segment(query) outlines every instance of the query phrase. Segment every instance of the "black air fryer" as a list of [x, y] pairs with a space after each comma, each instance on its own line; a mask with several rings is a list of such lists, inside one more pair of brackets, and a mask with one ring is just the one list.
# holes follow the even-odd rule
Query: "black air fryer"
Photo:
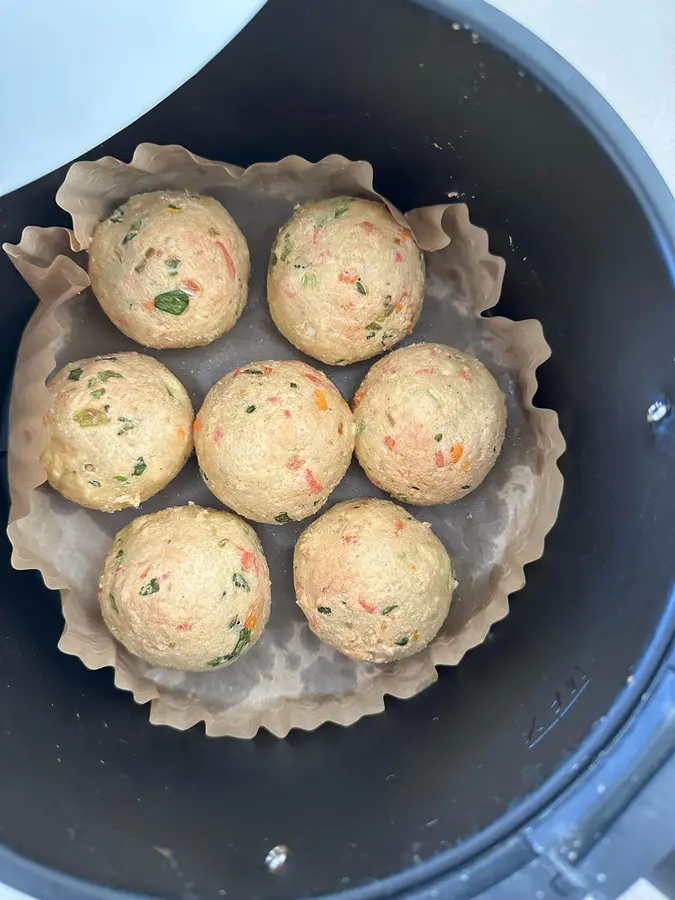
[[[128, 159], [139, 142], [180, 143], [203, 156], [245, 165], [295, 154], [315, 161], [332, 152], [373, 163], [378, 190], [403, 209], [444, 202], [456, 191], [508, 267], [498, 314], [541, 320], [553, 356], [539, 370], [536, 404], [557, 410], [568, 448], [560, 463], [566, 484], [560, 514], [541, 559], [528, 567], [526, 588], [511, 597], [511, 612], [458, 667], [442, 669], [437, 683], [409, 701], [388, 700], [386, 711], [346, 728], [330, 725], [279, 740], [264, 731], [253, 740], [208, 739], [200, 726], [183, 733], [148, 724], [148, 710], [114, 687], [112, 670], [91, 671], [56, 648], [63, 624], [59, 600], [35, 573], [13, 571], [6, 538], [0, 556], [0, 880], [43, 900], [94, 900], [151, 897], [179, 900], [286, 900], [301, 898], [610, 898], [647, 871], [675, 845], [675, 764], [668, 761], [675, 744], [674, 632], [675, 444], [668, 397], [675, 398], [675, 202], [632, 134], [588, 84], [542, 42], [479, 0], [341, 0], [271, 0], [238, 37], [195, 77], [143, 118], [85, 156]], [[36, 299], [4, 256], [0, 260], [0, 375], [3, 394], [9, 395], [17, 346]], [[53, 200], [63, 169], [4, 198], [0, 204], [1, 237], [16, 243], [27, 224], [69, 224]], [[291, 848], [285, 865], [271, 873], [265, 857], [277, 843]], [[309, 65], [303, 48], [321, 48], [320, 65]]]

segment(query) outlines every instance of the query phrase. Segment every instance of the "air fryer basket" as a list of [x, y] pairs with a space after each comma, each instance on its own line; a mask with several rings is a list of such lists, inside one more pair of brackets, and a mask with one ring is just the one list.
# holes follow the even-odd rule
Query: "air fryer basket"
[[[334, 725], [278, 740], [263, 732], [254, 741], [208, 740], [198, 727], [184, 734], [148, 725], [147, 712], [113, 687], [111, 670], [90, 671], [55, 648], [63, 625], [58, 601], [33, 574], [12, 571], [5, 538], [0, 557], [0, 810], [0, 878], [49, 899], [119, 897], [117, 891], [187, 900], [289, 898], [341, 893], [353, 899], [396, 895], [467, 862], [520, 826], [564, 788], [622, 724], [672, 634], [672, 529], [675, 494], [664, 488], [673, 456], [669, 428], [647, 422], [649, 404], [674, 392], [675, 298], [670, 269], [674, 241], [661, 224], [673, 210], [649, 161], [599, 98], [557, 58], [507, 20], [468, 0], [420, 6], [406, 0], [344, 0], [338, 5], [305, 0], [271, 0], [244, 32], [209, 65], [159, 107], [88, 155], [128, 158], [138, 142], [182, 143], [200, 155], [244, 164], [294, 153], [316, 160], [332, 151], [373, 163], [378, 189], [403, 209], [460, 197], [508, 265], [499, 314], [541, 319], [553, 356], [539, 371], [538, 404], [557, 409], [566, 441], [563, 506], [542, 560], [528, 567], [526, 587], [511, 599], [511, 613], [458, 668], [442, 669], [438, 683], [410, 701], [388, 701], [386, 712], [345, 729]], [[52, 198], [64, 172], [55, 173], [1, 200], [2, 239], [16, 242], [25, 224], [68, 224]], [[34, 299], [6, 259], [0, 259], [1, 384], [8, 393], [19, 336]], [[291, 848], [287, 864], [274, 875], [264, 866], [265, 854], [279, 842]], [[510, 46], [516, 62], [494, 46]]]

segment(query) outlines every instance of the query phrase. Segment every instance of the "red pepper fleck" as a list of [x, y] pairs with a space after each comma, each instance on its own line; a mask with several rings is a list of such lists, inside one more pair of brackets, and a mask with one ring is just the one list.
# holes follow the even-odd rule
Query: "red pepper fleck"
[[270, 403], [275, 404], [280, 403], [280, 397], [278, 396], [270, 396], [267, 398]]
[[376, 605], [369, 603], [364, 599], [360, 599], [359, 604], [368, 612], [372, 614], [376, 611]]
[[435, 456], [435, 460], [437, 468], [443, 468], [445, 465], [445, 461], [443, 452], [441, 450], [437, 450]]
[[438, 352], [436, 348], [432, 348], [431, 351], [431, 353], [432, 357], [436, 357]]
[[186, 621], [178, 625], [176, 630], [179, 631], [191, 630], [193, 628], [193, 624], [191, 620], [186, 620]]
[[214, 432], [214, 441], [217, 443], [221, 441], [224, 435], [223, 429], [222, 429], [219, 425]]
[[454, 465], [460, 460], [464, 452], [464, 448], [462, 443], [457, 442], [452, 445], [450, 450], [451, 454], [451, 459]]
[[388, 449], [393, 450], [395, 446], [396, 442], [394, 438], [392, 436], [388, 435], [384, 437], [384, 442]]
[[368, 233], [371, 234], [376, 230], [374, 224], [369, 221], [365, 221], [358, 224]]
[[400, 520], [396, 520], [395, 526], [395, 535], [398, 536], [403, 529], [404, 529], [405, 525], [403, 521], [399, 519]]
[[457, 373], [458, 377], [465, 381], [471, 383], [472, 379], [471, 373], [467, 370], [461, 370]]
[[324, 489], [321, 483], [317, 479], [313, 472], [309, 469], [305, 469], [305, 479], [309, 488], [310, 493], [321, 493]]
[[202, 289], [199, 283], [194, 280], [190, 278], [186, 278], [181, 281], [181, 285], [185, 287], [189, 290], [196, 293], [200, 293]]
[[140, 580], [144, 580], [147, 576], [150, 570], [150, 567], [148, 567], [139, 575]]
[[303, 375], [307, 378], [314, 383], [318, 385], [323, 385], [324, 383], [319, 377], [313, 374], [304, 371]]
[[291, 455], [288, 459], [286, 463], [286, 467], [292, 471], [296, 471], [301, 468], [305, 464], [305, 460], [296, 455]]
[[395, 262], [401, 262], [403, 261], [403, 257], [400, 251], [396, 251], [395, 260]]
[[356, 544], [360, 541], [357, 535], [346, 535], [343, 537], [343, 541], [348, 544]]
[[420, 369], [416, 370], [416, 374], [421, 375], [433, 375], [434, 373], [434, 369], [432, 368], [422, 368], [424, 369]]
[[218, 240], [217, 239], [216, 243], [221, 250], [225, 258], [227, 266], [231, 276], [234, 278], [236, 275], [236, 269], [232, 258], [225, 245], [222, 241]]
[[239, 545], [237, 549], [240, 550], [241, 564], [244, 571], [248, 571], [252, 566], [255, 567], [255, 554], [251, 551], [247, 550]]
[[313, 243], [314, 245], [318, 245], [319, 241], [319, 230], [315, 229], [313, 233]]
[[236, 377], [241, 374], [242, 368], [243, 367], [239, 366], [237, 367], [236, 367], [232, 374], [233, 374], [233, 377]]
[[284, 416], [289, 419], [291, 418], [291, 414], [290, 410], [286, 409], [283, 411]]

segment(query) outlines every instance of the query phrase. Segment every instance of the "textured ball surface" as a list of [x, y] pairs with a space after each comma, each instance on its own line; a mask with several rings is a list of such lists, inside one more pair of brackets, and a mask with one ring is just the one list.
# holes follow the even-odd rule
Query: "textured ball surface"
[[343, 365], [372, 357], [391, 348], [412, 330], [421, 312], [425, 283], [424, 261], [411, 231], [400, 226], [383, 203], [348, 197], [340, 197], [307, 203], [299, 207], [280, 231], [271, 255], [268, 276], [268, 299], [272, 317], [279, 330], [292, 344], [314, 358], [330, 364]]
[[294, 577], [297, 602], [309, 621], [310, 627], [319, 638], [353, 659], [378, 663], [386, 663], [412, 655], [425, 647], [436, 635], [448, 613], [455, 584], [451, 561], [443, 545], [432, 533], [429, 526], [412, 517], [406, 510], [388, 501], [363, 499], [338, 504], [309, 526], [301, 535], [294, 552]]
[[353, 405], [357, 429], [356, 452], [359, 462], [372, 482], [404, 502], [420, 505], [447, 503], [466, 495], [480, 484], [494, 465], [503, 443], [506, 424], [506, 399], [494, 378], [477, 358], [445, 345], [425, 343], [398, 349], [372, 367], [354, 397]]
[[161, 191], [133, 196], [96, 227], [89, 251], [89, 273], [93, 291], [106, 314], [124, 334], [143, 345], [155, 348], [184, 348], [206, 345], [232, 328], [243, 311], [247, 299], [250, 268], [249, 252], [245, 238], [228, 212], [214, 198], [178, 191]]
[[318, 510], [345, 474], [353, 454], [355, 429], [352, 413], [339, 391], [324, 374], [298, 360], [251, 362], [228, 374], [209, 391], [195, 424], [195, 444], [201, 471], [210, 490], [225, 504], [247, 518], [264, 523], [281, 523], [305, 518]]
[[171, 508], [138, 518], [118, 533], [106, 558], [99, 586], [99, 600], [104, 620], [111, 633], [132, 653], [153, 665], [190, 671], [211, 671], [231, 664], [258, 640], [269, 618], [271, 589], [268, 568], [261, 545], [254, 531], [246, 522], [229, 513], [190, 505]]
[[130, 352], [79, 360], [67, 365], [47, 384], [53, 399], [44, 419], [47, 442], [40, 458], [50, 484], [67, 498], [83, 506], [110, 512], [128, 507], [135, 507], [162, 489], [179, 473], [193, 449], [193, 409], [185, 388], [166, 367], [152, 357]]

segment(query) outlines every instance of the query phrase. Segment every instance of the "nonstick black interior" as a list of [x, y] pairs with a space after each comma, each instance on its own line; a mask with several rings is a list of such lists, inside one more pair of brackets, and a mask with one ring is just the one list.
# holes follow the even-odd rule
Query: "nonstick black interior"
[[[148, 725], [148, 711], [114, 688], [111, 670], [91, 672], [56, 648], [62, 625], [58, 596], [47, 591], [35, 574], [12, 571], [6, 539], [0, 557], [0, 840], [12, 853], [0, 853], [0, 878], [50, 898], [112, 896], [103, 890], [63, 883], [58, 872], [117, 889], [170, 898], [287, 898], [353, 890], [364, 898], [410, 885], [436, 869], [486, 845], [524, 818], [523, 798], [569, 768], [569, 758], [613, 705], [662, 620], [672, 585], [672, 535], [675, 496], [665, 477], [673, 458], [670, 434], [650, 427], [645, 414], [652, 401], [674, 389], [675, 299], [667, 261], [640, 203], [606, 151], [561, 101], [488, 43], [452, 26], [452, 19], [402, 0], [343, 0], [338, 5], [304, 0], [273, 0], [220, 56], [158, 108], [90, 154], [128, 157], [138, 141], [180, 142], [201, 155], [246, 164], [296, 153], [314, 160], [334, 151], [373, 163], [377, 188], [402, 208], [445, 202], [454, 192], [469, 204], [473, 221], [489, 230], [492, 250], [508, 260], [500, 315], [542, 320], [553, 357], [540, 371], [537, 402], [557, 409], [569, 447], [561, 463], [566, 485], [559, 521], [548, 538], [545, 557], [527, 569], [527, 585], [511, 601], [511, 615], [457, 668], [442, 670], [437, 684], [412, 700], [388, 702], [386, 712], [346, 729], [330, 726], [277, 741], [265, 732], [252, 741], [207, 739], [199, 727], [184, 734]], [[15, 350], [35, 300], [4, 257], [0, 261], [0, 371], [3, 393], [9, 390]], [[15, 242], [26, 224], [68, 224], [52, 200], [63, 171], [0, 200], [0, 236]], [[266, 852], [280, 842], [292, 849], [285, 870], [272, 876], [263, 865]], [[83, 94], [83, 113], [97, 98]]]

